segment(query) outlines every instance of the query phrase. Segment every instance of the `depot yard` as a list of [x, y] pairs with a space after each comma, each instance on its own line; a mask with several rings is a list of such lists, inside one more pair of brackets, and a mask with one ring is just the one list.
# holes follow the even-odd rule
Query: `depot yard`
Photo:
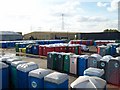
[[[23, 61], [32, 62], [30, 61], [34, 62], [39, 65], [40, 69], [41, 68], [47, 69], [47, 58], [46, 57], [42, 57], [42, 58], [37, 55], [27, 55], [26, 57], [26, 54], [17, 53], [17, 56], [23, 57], [22, 58]], [[82, 52], [83, 55], [90, 55], [94, 53], [97, 53], [97, 51], [96, 47], [92, 46], [89, 46], [89, 52]], [[2, 53], [3, 52], [7, 54], [12, 54], [16, 55], [16, 52], [14, 48], [12, 49], [2, 49]], [[70, 84], [77, 79], [78, 76], [72, 74], [68, 74], [69, 76], [69, 86], [70, 88]], [[112, 88], [114, 89], [117, 88], [115, 89], [120, 89], [120, 87], [118, 86], [113, 85], [109, 84], [107, 84], [107, 88], [112, 89]], [[53, 70], [52, 70], [53, 72], [55, 71]]]

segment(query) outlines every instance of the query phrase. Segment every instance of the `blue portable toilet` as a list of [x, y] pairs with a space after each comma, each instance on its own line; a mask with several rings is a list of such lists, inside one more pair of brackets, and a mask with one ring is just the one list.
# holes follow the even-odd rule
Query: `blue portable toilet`
[[44, 77], [44, 88], [49, 90], [50, 89], [56, 89], [61, 88], [69, 90], [68, 89], [68, 75], [63, 73], [55, 72], [52, 73]]
[[84, 74], [84, 70], [86, 70], [88, 65], [87, 66], [88, 61], [88, 57], [90, 56], [87, 55], [80, 55], [82, 56], [78, 57], [78, 61], [77, 70], [77, 75], [79, 76], [83, 76]]
[[30, 44], [26, 46], [26, 53], [28, 54], [32, 54], [32, 44]]
[[39, 69], [34, 70], [29, 72], [29, 76], [28, 74], [29, 78], [28, 76], [29, 88], [30, 90], [34, 90], [43, 89], [44, 87], [44, 77], [49, 74], [51, 73], [51, 71], [46, 69], [39, 68]]
[[38, 69], [38, 65], [37, 64], [33, 62], [28, 62], [30, 63], [21, 64], [17, 66], [17, 74], [18, 88], [24, 89], [22, 88], [27, 89], [29, 87], [28, 80], [28, 76], [29, 72], [33, 70]]
[[20, 64], [24, 64], [28, 62], [25, 61], [15, 61], [11, 63], [11, 84], [12, 88], [17, 88], [18, 87], [17, 76], [17, 66]]
[[103, 78], [104, 74], [104, 69], [94, 68], [91, 67], [87, 69], [84, 71], [84, 76], [94, 76], [98, 77]]
[[38, 44], [34, 44], [32, 47], [32, 54], [37, 55], [39, 55], [39, 45]]
[[116, 49], [118, 46], [118, 44], [112, 44], [111, 47], [111, 55], [115, 55], [116, 53]]
[[8, 65], [2, 62], [0, 62], [0, 90], [7, 90], [9, 87], [9, 73], [8, 75], [9, 72]]

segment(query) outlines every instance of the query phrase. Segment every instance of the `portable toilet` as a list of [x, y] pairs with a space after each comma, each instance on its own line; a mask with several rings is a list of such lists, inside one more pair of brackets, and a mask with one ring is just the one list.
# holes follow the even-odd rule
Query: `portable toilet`
[[18, 83], [18, 88], [22, 88], [27, 89], [29, 87], [28, 80], [28, 76], [29, 72], [33, 70], [38, 69], [38, 65], [37, 64], [33, 62], [28, 62], [30, 63], [21, 64], [17, 66], [17, 77], [18, 75], [17, 79]]
[[101, 55], [101, 56], [105, 56], [106, 54], [106, 50], [107, 46], [101, 45], [103, 46], [98, 46], [97, 49], [97, 53]]
[[81, 46], [79, 45], [75, 45], [75, 52], [74, 53], [78, 55], [82, 54], [81, 53]]
[[19, 57], [13, 57], [15, 58], [11, 58], [6, 60], [6, 64], [10, 65], [11, 67], [11, 63], [15, 61], [21, 61], [23, 60]]
[[63, 73], [55, 72], [52, 73], [44, 77], [44, 88], [49, 90], [50, 89], [58, 89], [59, 88], [68, 89], [68, 75]]
[[44, 77], [49, 74], [51, 73], [51, 71], [46, 69], [39, 68], [39, 69], [34, 70], [29, 72], [28, 79], [29, 85], [29, 89], [36, 89], [34, 90], [38, 89], [42, 89], [43, 90], [44, 86]]
[[0, 62], [0, 90], [5, 90], [6, 89], [7, 90], [9, 87], [9, 73], [8, 75], [9, 72], [8, 65], [2, 62]]
[[0, 58], [0, 62], [2, 62], [6, 63], [7, 59], [8, 59], [12, 58], [8, 56], [3, 56], [1, 57]]
[[39, 55], [42, 56], [43, 56], [43, 45], [39, 45]]
[[57, 53], [57, 65], [56, 70], [60, 72], [63, 72], [64, 60], [64, 56], [65, 58], [66, 53]]
[[88, 65], [88, 57], [90, 56], [86, 55], [80, 55], [82, 56], [78, 57], [78, 61], [77, 70], [77, 75], [79, 76], [83, 76], [84, 74], [84, 70], [86, 70]]
[[26, 46], [26, 53], [28, 54], [32, 54], [32, 44], [30, 44]]
[[64, 64], [63, 71], [69, 73], [70, 69], [70, 57], [74, 54], [70, 53], [66, 53], [65, 57], [64, 58]]
[[57, 57], [57, 52], [49, 52], [47, 56], [47, 68], [50, 69], [56, 69]]
[[106, 74], [107, 78], [107, 82], [115, 85], [120, 85], [120, 57], [115, 57], [117, 58], [113, 58], [109, 60], [108, 67]]
[[98, 68], [103, 69], [104, 69], [104, 77], [102, 78], [106, 79], [106, 75], [107, 77], [106, 72], [108, 69], [108, 63], [111, 58], [114, 58], [110, 55], [107, 55], [105, 56], [101, 59], [100, 60], [98, 64]]
[[107, 85], [106, 81], [98, 77], [82, 76], [80, 76], [73, 82], [72, 82], [70, 86], [72, 90], [73, 89], [74, 90], [74, 89], [78, 90], [76, 89], [85, 90], [100, 90], [98, 89], [102, 90], [106, 90], [106, 85]]
[[39, 55], [39, 45], [38, 44], [34, 44], [32, 47], [32, 54], [37, 55]]
[[17, 66], [20, 64], [24, 64], [28, 62], [25, 61], [15, 61], [11, 63], [11, 82], [12, 88], [17, 88], [18, 87], [17, 78]]
[[91, 67], [87, 69], [84, 71], [84, 76], [94, 76], [98, 77], [103, 78], [104, 74], [104, 69], [94, 68]]
[[75, 74], [76, 76], [77, 72], [77, 67], [78, 59], [79, 55], [72, 55], [70, 58], [70, 72], [71, 74]]
[[115, 55], [116, 53], [116, 49], [118, 46], [118, 44], [112, 44], [111, 47], [111, 55]]
[[91, 54], [93, 55], [89, 56], [88, 61], [88, 68], [91, 67], [97, 68], [98, 67], [98, 63], [100, 60], [101, 58], [102, 60], [102, 56], [98, 54]]
[[22, 53], [26, 53], [26, 48], [22, 48]]

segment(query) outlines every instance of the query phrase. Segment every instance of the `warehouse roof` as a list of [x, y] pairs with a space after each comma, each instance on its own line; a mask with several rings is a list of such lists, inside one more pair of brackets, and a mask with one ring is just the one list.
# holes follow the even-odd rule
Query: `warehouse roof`
[[19, 33], [11, 31], [0, 31], [0, 35], [21, 35]]

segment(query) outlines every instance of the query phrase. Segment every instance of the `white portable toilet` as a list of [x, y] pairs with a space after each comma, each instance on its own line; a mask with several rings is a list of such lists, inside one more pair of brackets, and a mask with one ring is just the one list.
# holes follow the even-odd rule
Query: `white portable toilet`
[[106, 83], [107, 85], [106, 81], [98, 77], [82, 76], [78, 77], [73, 83], [72, 82], [70, 86], [72, 90], [73, 89], [87, 90], [100, 90], [98, 89], [102, 90], [105, 90], [106, 88]]

